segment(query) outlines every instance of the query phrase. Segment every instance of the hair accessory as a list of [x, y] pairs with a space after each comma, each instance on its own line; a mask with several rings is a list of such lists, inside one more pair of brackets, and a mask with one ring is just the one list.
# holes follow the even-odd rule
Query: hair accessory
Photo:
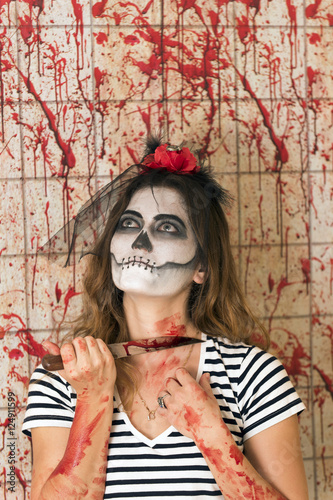
[[173, 146], [166, 144], [164, 144], [156, 148], [155, 152], [145, 157], [142, 163], [145, 171], [152, 169], [163, 169], [173, 173], [182, 174], [197, 173], [200, 169], [200, 165], [197, 164], [197, 160], [187, 147]]

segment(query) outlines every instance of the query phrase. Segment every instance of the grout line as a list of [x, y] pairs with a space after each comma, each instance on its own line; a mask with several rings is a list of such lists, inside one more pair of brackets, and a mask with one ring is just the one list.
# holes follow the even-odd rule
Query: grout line
[[[309, 283], [309, 305], [310, 333], [309, 337], [310, 345], [310, 393], [311, 397], [310, 401], [311, 415], [312, 413], [311, 423], [313, 442], [313, 456], [316, 457], [316, 435], [314, 411], [314, 402], [313, 397], [314, 391], [313, 350], [313, 337], [314, 333], [313, 328], [313, 302], [312, 298], [313, 288], [313, 277], [314, 265], [312, 259], [312, 239], [313, 217], [313, 211], [311, 203], [309, 203], [309, 227], [308, 231], [309, 239], [310, 278]], [[304, 75], [305, 79], [305, 100], [306, 104], [305, 108], [306, 118], [306, 132], [307, 168], [307, 172], [310, 171], [310, 134], [308, 84], [307, 72], [305, 71]], [[303, 30], [304, 34], [304, 56], [305, 68], [307, 68], [308, 62], [308, 46], [306, 37], [307, 25], [305, 10], [306, 9], [305, 0], [303, 0], [303, 13], [305, 22]], [[315, 500], [318, 498], [317, 475], [316, 461], [315, 458], [313, 462], [314, 488]], [[307, 182], [308, 200], [311, 200], [311, 177], [308, 173], [307, 177]]]
[[[123, 96], [116, 99], [101, 99], [100, 102], [105, 103], [118, 104], [126, 100], [126, 103], [134, 104], [151, 103], [156, 104], [163, 103], [163, 97], [154, 99], [152, 98], [127, 98], [127, 96]], [[49, 105], [63, 103], [72, 103], [85, 105], [88, 102], [94, 102], [94, 98], [90, 99], [74, 98], [65, 98], [61, 101], [57, 101], [54, 99], [46, 99], [42, 101]], [[290, 103], [296, 103], [300, 100], [297, 97], [288, 99], [281, 97], [267, 97], [258, 95], [258, 99], [265, 103], [285, 103], [286, 99]], [[14, 99], [4, 98], [4, 104], [9, 104], [14, 106], [20, 103], [30, 106], [38, 106], [38, 102], [34, 101], [18, 99], [12, 98]], [[235, 97], [223, 98], [222, 102], [227, 102], [229, 103], [237, 101], [246, 104], [253, 103], [253, 97], [245, 95], [241, 97]], [[181, 99], [185, 102], [201, 104], [205, 103], [209, 104], [212, 102], [207, 98], [203, 98], [199, 97], [195, 98], [183, 98]], [[319, 96], [313, 95], [314, 99], [320, 102], [325, 102], [326, 100], [329, 104], [332, 102], [333, 96]], [[171, 97], [167, 100], [172, 103], [179, 103], [179, 98]], [[304, 92], [304, 96], [300, 95], [299, 97], [306, 100], [306, 92]]]
[[[96, 93], [95, 82], [95, 48], [96, 42], [93, 35], [94, 27], [95, 29], [94, 20], [92, 14], [92, 0], [88, 0], [90, 1], [90, 18], [91, 22], [90, 25], [91, 47], [91, 67], [92, 89], [93, 116], [92, 118], [94, 138], [94, 146], [93, 150], [94, 154], [95, 170], [94, 174], [95, 188], [96, 193], [98, 189], [98, 174], [97, 172], [98, 168], [97, 145], [97, 123], [96, 102], [95, 97]], [[85, 177], [83, 175], [83, 180]]]
[[[261, 244], [259, 243], [255, 243], [241, 244], [243, 243], [236, 244], [232, 244], [231, 247], [234, 250], [242, 249], [245, 250], [250, 248], [253, 249], [273, 249], [282, 247], [279, 243], [272, 243], [269, 242]], [[16, 257], [20, 258], [25, 257], [30, 257], [36, 254], [33, 252], [25, 252], [23, 253], [14, 253], [16, 254], [2, 252], [1, 257], [4, 258], [12, 258]], [[287, 243], [288, 248], [308, 248], [308, 245], [306, 241], [300, 242], [294, 242]], [[321, 242], [315, 242], [311, 243], [311, 247], [325, 247], [333, 245], [331, 241], [323, 241]], [[58, 256], [67, 254], [67, 252], [57, 252]], [[317, 317], [317, 313], [315, 316]]]
[[[25, 187], [25, 173], [23, 139], [22, 110], [22, 104], [20, 101], [18, 105], [19, 121], [19, 136], [20, 152], [21, 174], [20, 180], [21, 184], [22, 194], [23, 227], [24, 235], [23, 241], [24, 249], [24, 253], [21, 255], [24, 259], [24, 275], [25, 291], [24, 295], [25, 313], [26, 317], [24, 322], [28, 330], [29, 326], [29, 314], [27, 290], [28, 288], [28, 273], [27, 250], [28, 248], [26, 224], [28, 219], [27, 214], [26, 198]], [[19, 47], [18, 40], [18, 33], [16, 34], [17, 46], [17, 51], [16, 53], [18, 70], [20, 65]], [[18, 92], [20, 93], [22, 84], [19, 77], [19, 71], [17, 71], [17, 84]], [[27, 359], [28, 367], [28, 373], [30, 378], [30, 358], [28, 353]]]
[[[36, 29], [37, 27], [46, 29], [48, 28], [63, 29], [71, 27], [73, 22], [75, 22], [75, 17], [67, 23], [51, 24], [24, 23], [13, 25], [15, 24], [2, 24], [2, 26], [11, 29], [17, 29], [22, 26], [24, 27]], [[112, 29], [116, 30], [127, 29], [131, 29], [135, 30], [138, 28], [143, 29], [148, 27], [157, 28], [161, 26], [160, 24], [150, 23], [148, 21], [144, 24], [128, 24], [110, 25], [106, 23], [104, 24], [93, 24], [93, 27], [97, 29]], [[285, 29], [287, 30], [294, 29], [294, 24], [253, 24], [250, 23], [242, 25], [246, 28], [268, 30], [272, 29], [277, 30]], [[297, 24], [297, 28], [320, 30], [325, 29], [329, 31], [333, 28], [329, 25], [324, 25], [320, 24], [316, 25], [307, 25], [306, 22]], [[234, 23], [232, 24], [206, 24], [207, 28], [212, 28], [217, 27], [234, 29], [241, 25]], [[202, 23], [195, 24], [184, 24], [183, 29], [202, 29]], [[164, 25], [169, 29], [178, 29], [177, 25], [172, 23], [172, 24]], [[88, 29], [92, 26], [83, 23], [82, 26], [84, 29]]]
[[[241, 172], [233, 171], [224, 171], [222, 172], [217, 172], [216, 175], [219, 176], [253, 176], [257, 177], [259, 174], [259, 171], [239, 171]], [[22, 180], [22, 175], [15, 177], [0, 177], [0, 182], [17, 182]], [[287, 170], [282, 173], [282, 177], [289, 176], [299, 176], [300, 173], [302, 173], [301, 169], [299, 170]], [[77, 175], [73, 174], [68, 176], [69, 179], [83, 181], [89, 177], [86, 175]], [[45, 182], [45, 177], [39, 176], [34, 177], [26, 176], [24, 181], [41, 181]], [[278, 176], [278, 173], [270, 170], [267, 170], [260, 172], [260, 176]], [[110, 181], [110, 174], [96, 174], [97, 180], [103, 180]], [[303, 172], [307, 172], [312, 175], [312, 174], [323, 175], [323, 170], [306, 170]], [[49, 174], [46, 178], [50, 181], [58, 182], [59, 178]], [[326, 172], [326, 176], [330, 176], [333, 172], [328, 171], [330, 172]]]
[[[233, 33], [234, 71], [234, 80], [235, 102], [235, 113], [236, 121], [235, 125], [236, 139], [236, 145], [237, 185], [237, 211], [238, 221], [237, 219], [238, 227], [238, 243], [237, 247], [238, 265], [239, 280], [243, 275], [243, 260], [241, 257], [242, 225], [241, 214], [241, 203], [240, 180], [240, 157], [239, 130], [239, 125], [238, 114], [239, 110], [238, 106], [239, 100], [238, 95], [237, 74], [238, 60], [236, 46], [237, 48], [237, 43], [236, 28]], [[233, 25], [235, 21], [236, 16], [235, 9], [236, 11], [235, 3], [233, 3], [232, 8]], [[242, 288], [245, 286], [241, 283]]]

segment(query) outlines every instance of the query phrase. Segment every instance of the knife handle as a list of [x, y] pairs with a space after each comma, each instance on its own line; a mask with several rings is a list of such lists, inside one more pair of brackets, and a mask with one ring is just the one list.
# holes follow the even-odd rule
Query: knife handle
[[46, 371], [58, 371], [63, 369], [64, 367], [61, 355], [57, 355], [47, 354], [42, 358], [42, 365]]

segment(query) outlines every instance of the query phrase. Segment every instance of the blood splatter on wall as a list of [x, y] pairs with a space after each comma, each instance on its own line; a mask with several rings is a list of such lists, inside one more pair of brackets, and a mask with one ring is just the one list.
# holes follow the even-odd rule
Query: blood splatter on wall
[[[199, 145], [220, 182], [234, 195], [235, 202], [229, 213], [233, 249], [241, 280], [249, 302], [271, 333], [273, 352], [279, 356], [308, 408], [300, 418], [302, 447], [312, 499], [329, 499], [333, 492], [333, 325], [332, 321], [333, 301], [333, 68], [331, 62], [333, 39], [332, 0], [137, 0], [133, 2], [32, 0], [2, 1], [0, 5], [0, 317], [1, 401], [0, 414], [1, 492], [9, 498], [29, 499], [31, 472], [30, 442], [19, 432], [26, 404], [29, 377], [45, 352], [40, 344], [45, 338], [59, 342], [67, 329], [65, 322], [81, 310], [80, 284], [84, 265], [62, 269], [36, 254], [36, 249], [64, 224], [95, 191], [140, 158], [145, 135], [161, 129], [172, 144], [187, 140]], [[10, 442], [15, 443], [14, 463], [9, 464]], [[13, 481], [15, 492], [9, 489]]]

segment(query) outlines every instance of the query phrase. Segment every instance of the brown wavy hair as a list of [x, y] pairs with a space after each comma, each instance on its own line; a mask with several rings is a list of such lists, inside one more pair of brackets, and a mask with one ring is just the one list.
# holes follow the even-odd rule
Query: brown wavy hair
[[[205, 281], [200, 285], [193, 283], [189, 296], [187, 307], [188, 316], [197, 329], [215, 337], [226, 337], [233, 342], [241, 341], [250, 344], [256, 344], [253, 334], [260, 339], [261, 348], [269, 348], [269, 338], [265, 329], [249, 309], [240, 286], [231, 250], [228, 225], [224, 209], [230, 205], [231, 197], [214, 179], [205, 169], [201, 168], [200, 173], [183, 175], [171, 173], [164, 170], [153, 170], [148, 173], [142, 173], [129, 180], [125, 186], [106, 223], [103, 233], [97, 242], [89, 261], [84, 281], [84, 305], [82, 314], [76, 321], [72, 330], [72, 336], [90, 336], [103, 339], [106, 343], [123, 342], [129, 340], [129, 336], [122, 303], [123, 294], [115, 285], [112, 279], [110, 244], [120, 218], [135, 192], [147, 187], [153, 188], [160, 187], [175, 189], [181, 194], [188, 211], [190, 221], [196, 237], [198, 248], [198, 259], [205, 272]], [[130, 362], [125, 359], [117, 361], [117, 386], [122, 389], [124, 405], [130, 405], [137, 387], [137, 381]]]

